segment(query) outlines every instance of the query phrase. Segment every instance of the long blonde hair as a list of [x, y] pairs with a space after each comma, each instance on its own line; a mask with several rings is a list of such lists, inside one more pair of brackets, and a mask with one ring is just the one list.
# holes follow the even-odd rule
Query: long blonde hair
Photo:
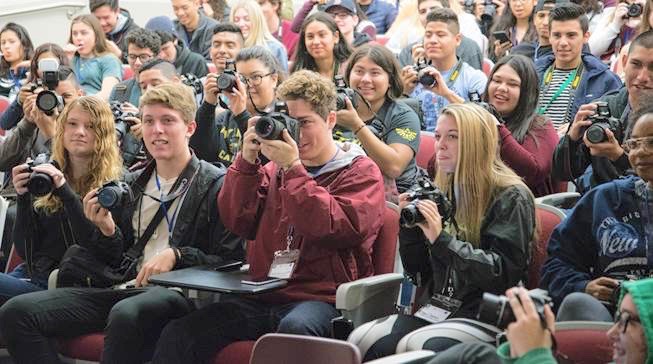
[[276, 40], [268, 28], [264, 15], [258, 2], [251, 0], [239, 0], [232, 7], [230, 15], [230, 22], [234, 23], [235, 12], [240, 9], [245, 9], [251, 23], [249, 35], [246, 37], [243, 48], [251, 47], [257, 45], [267, 47], [267, 42]]
[[[106, 182], [119, 178], [122, 173], [122, 162], [117, 143], [114, 119], [108, 104], [99, 98], [91, 96], [82, 96], [67, 105], [57, 120], [55, 134], [52, 141], [52, 159], [56, 161], [71, 187], [83, 198], [91, 189], [99, 187]], [[89, 114], [92, 128], [95, 138], [93, 154], [86, 175], [77, 180], [73, 180], [68, 151], [64, 147], [63, 139], [64, 129], [69, 113], [74, 108], [78, 108]], [[51, 214], [62, 208], [62, 201], [51, 193], [35, 200], [34, 205], [35, 209], [42, 209]]]
[[486, 212], [497, 193], [505, 187], [519, 185], [528, 190], [521, 178], [500, 159], [497, 127], [495, 118], [479, 105], [469, 104], [450, 104], [441, 111], [441, 115], [446, 115], [455, 120], [458, 131], [458, 155], [455, 173], [447, 173], [439, 168], [436, 172], [435, 184], [451, 198], [455, 199], [456, 209], [455, 218], [459, 228], [457, 235], [462, 239], [471, 243], [476, 247], [480, 246], [481, 225]]

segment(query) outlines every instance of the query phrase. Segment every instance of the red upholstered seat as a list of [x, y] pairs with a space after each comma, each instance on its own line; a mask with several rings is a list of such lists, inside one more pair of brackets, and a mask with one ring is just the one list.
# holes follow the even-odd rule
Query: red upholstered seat
[[435, 137], [433, 132], [421, 131], [420, 134], [420, 143], [418, 152], [416, 156], [416, 162], [418, 166], [424, 169], [428, 169], [429, 160], [432, 158], [435, 153]]
[[16, 251], [15, 247], [12, 245], [10, 252], [9, 258], [6, 265], [5, 272], [6, 273], [8, 273], [14, 270], [16, 266], [17, 266], [23, 262], [22, 258], [20, 257]]
[[214, 364], [223, 364], [230, 363], [235, 364], [242, 363], [244, 364], [249, 363], [250, 357], [254, 347], [256, 341], [240, 341], [232, 343], [216, 354], [212, 362]]
[[[8, 98], [4, 96], [0, 96], [0, 115], [9, 107], [10, 103], [9, 99]], [[4, 135], [5, 133], [6, 132], [2, 129], [0, 129], [0, 135]]]
[[548, 205], [536, 204], [536, 217], [539, 229], [539, 234], [535, 240], [531, 255], [531, 260], [529, 264], [528, 288], [531, 289], [538, 288], [540, 279], [540, 272], [543, 264], [547, 257], [547, 246], [551, 234], [557, 225], [561, 222], [564, 217], [563, 212], [556, 208]]
[[80, 360], [95, 361], [100, 361], [104, 342], [105, 335], [102, 333], [91, 333], [93, 334], [84, 335], [69, 339], [58, 339], [57, 344], [59, 352], [66, 357]]
[[571, 363], [580, 364], [586, 364], [605, 363], [612, 362], [612, 346], [607, 336], [607, 332], [613, 323], [604, 322], [569, 321], [567, 322], [556, 322], [555, 335], [558, 347], [558, 351], [562, 357], [567, 358]]
[[123, 80], [128, 80], [133, 78], [134, 77], [134, 73], [130, 66], [123, 66]]

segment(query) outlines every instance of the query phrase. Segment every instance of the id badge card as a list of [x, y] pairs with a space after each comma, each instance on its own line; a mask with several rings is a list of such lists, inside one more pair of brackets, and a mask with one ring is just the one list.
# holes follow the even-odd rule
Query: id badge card
[[462, 301], [438, 294], [431, 297], [430, 302], [419, 309], [415, 314], [415, 316], [429, 322], [434, 323], [440, 322], [448, 318], [460, 308]]
[[297, 262], [299, 258], [300, 249], [293, 249], [289, 250], [284, 250], [275, 252], [275, 255], [268, 274], [268, 277], [283, 279], [290, 279], [295, 268]]

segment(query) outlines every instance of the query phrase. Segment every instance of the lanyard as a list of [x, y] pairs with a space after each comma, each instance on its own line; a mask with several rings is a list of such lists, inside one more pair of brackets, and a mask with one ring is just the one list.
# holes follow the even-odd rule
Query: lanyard
[[168, 215], [168, 211], [164, 202], [163, 203], [164, 198], [164, 194], [161, 188], [161, 185], [158, 176], [155, 169], [155, 180], [157, 188], [160, 193], [160, 206], [163, 210], [165, 219], [167, 223], [169, 235], [169, 239], [171, 239], [175, 221], [178, 212], [182, 202], [179, 202], [174, 211], [171, 218]]
[[[567, 87], [571, 84], [572, 89], [576, 89], [579, 83], [582, 72], [582, 61], [579, 66], [571, 72], [563, 83], [559, 87], [551, 98], [546, 105], [542, 106], [538, 109], [538, 115], [544, 115], [553, 102], [558, 98]], [[544, 84], [546, 87], [546, 92], [551, 81], [553, 76], [553, 65], [548, 68], [544, 78]]]
[[453, 84], [460, 74], [460, 73], [463, 63], [462, 59], [460, 59], [455, 66], [448, 79], [447, 84], [448, 87], [451, 88]]

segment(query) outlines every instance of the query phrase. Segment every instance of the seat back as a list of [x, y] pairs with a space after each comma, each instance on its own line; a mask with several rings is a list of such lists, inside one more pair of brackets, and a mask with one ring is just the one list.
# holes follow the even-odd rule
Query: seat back
[[556, 322], [554, 335], [558, 346], [558, 352], [562, 358], [565, 358], [576, 364], [584, 364], [607, 363], [612, 361], [612, 346], [607, 335], [612, 323], [608, 322], [571, 321], [565, 322]]
[[[10, 103], [9, 98], [8, 98], [4, 96], [0, 96], [0, 115], [4, 113], [5, 110], [9, 107]], [[3, 129], [0, 129], [0, 135], [4, 135], [5, 133]]]
[[552, 206], [536, 203], [536, 217], [538, 225], [538, 235], [533, 243], [531, 251], [531, 259], [529, 264], [528, 281], [527, 288], [533, 289], [539, 286], [541, 268], [547, 257], [547, 245], [552, 232], [555, 228], [564, 218], [564, 213], [560, 210]]
[[130, 66], [124, 65], [123, 64], [122, 70], [123, 74], [122, 77], [124, 81], [131, 79], [134, 77], [134, 73]]
[[546, 205], [553, 206], [560, 209], [572, 209], [581, 196], [578, 192], [559, 192], [540, 197], [535, 199], [536, 203], [540, 203]]
[[302, 364], [310, 361], [311, 364], [330, 364], [334, 363], [343, 364], [357, 364], [361, 363], [361, 356], [358, 348], [354, 345], [345, 341], [316, 337], [298, 335], [280, 334], [266, 334], [257, 340], [250, 360], [250, 364], [270, 364], [274, 363], [295, 364]]
[[399, 210], [398, 206], [390, 202], [386, 202], [386, 207], [384, 211], [383, 224], [375, 242], [372, 254], [374, 269], [375, 274], [379, 274], [390, 273], [394, 271], [395, 259], [397, 248], [399, 229]]
[[429, 161], [435, 153], [435, 137], [433, 132], [421, 131], [420, 136], [420, 143], [418, 152], [416, 156], [416, 162], [418, 166], [424, 169], [428, 169], [428, 165]]

